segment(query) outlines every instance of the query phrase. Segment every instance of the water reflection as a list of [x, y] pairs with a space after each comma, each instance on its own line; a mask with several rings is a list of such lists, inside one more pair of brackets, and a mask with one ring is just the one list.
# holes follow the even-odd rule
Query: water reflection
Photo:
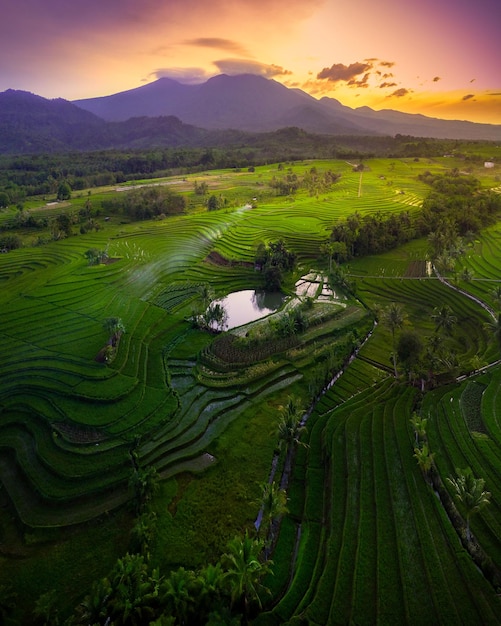
[[223, 305], [228, 315], [226, 328], [231, 329], [252, 322], [278, 310], [284, 304], [285, 296], [279, 292], [270, 292], [251, 290], [241, 290], [243, 291], [234, 292], [216, 302]]

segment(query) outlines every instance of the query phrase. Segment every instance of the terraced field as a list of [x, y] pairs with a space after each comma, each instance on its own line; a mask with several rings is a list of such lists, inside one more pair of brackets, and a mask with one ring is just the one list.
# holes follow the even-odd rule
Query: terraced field
[[[289, 515], [283, 522], [274, 559], [273, 602], [255, 624], [498, 624], [501, 607], [495, 592], [473, 563], [413, 457], [414, 436], [409, 419], [416, 408], [428, 419], [428, 438], [442, 479], [468, 464], [492, 493], [492, 504], [472, 519], [472, 530], [496, 567], [501, 567], [501, 543], [499, 473], [501, 465], [500, 369], [495, 368], [458, 383], [453, 380], [474, 362], [490, 363], [498, 359], [498, 348], [484, 326], [491, 318], [486, 310], [426, 272], [426, 243], [417, 240], [393, 252], [349, 263], [348, 277], [356, 282], [357, 299], [316, 301], [310, 314], [310, 327], [300, 336], [269, 343], [256, 341], [250, 327], [217, 336], [194, 328], [189, 319], [202, 305], [203, 289], [209, 285], [217, 298], [235, 290], [259, 288], [262, 278], [252, 267], [257, 244], [282, 238], [297, 255], [299, 276], [320, 275], [327, 261], [318, 252], [336, 220], [356, 211], [365, 214], [418, 209], [426, 189], [415, 177], [426, 169], [440, 171], [438, 162], [372, 160], [361, 174], [349, 162], [316, 163], [342, 174], [331, 192], [259, 199], [262, 183], [278, 173], [276, 167], [256, 168], [256, 173], [215, 173], [208, 177], [212, 189], [258, 197], [254, 209], [247, 202], [209, 213], [199, 210], [160, 221], [108, 226], [101, 231], [0, 255], [0, 478], [22, 521], [32, 527], [67, 526], [95, 518], [126, 503], [133, 495], [128, 482], [135, 468], [155, 467], [162, 478], [199, 473], [218, 463], [214, 444], [243, 414], [251, 422], [253, 406], [273, 407], [291, 389], [300, 390], [306, 403], [317, 397], [307, 422], [306, 447], [299, 448], [289, 489]], [[392, 302], [400, 302], [406, 313], [405, 329], [414, 328], [425, 338], [434, 335], [433, 310], [447, 302], [457, 319], [456, 330], [445, 342], [459, 356], [458, 372], [449, 375], [449, 384], [425, 394], [392, 375], [390, 330], [381, 322], [374, 325], [374, 314]], [[501, 230], [498, 225], [483, 233], [465, 262], [476, 280], [460, 285], [495, 308], [493, 288], [499, 280]], [[105, 365], [99, 355], [110, 339], [102, 324], [110, 317], [120, 317], [125, 326], [113, 361]], [[90, 267], [83, 253], [91, 247], [108, 250], [109, 263]], [[341, 369], [343, 373], [319, 396], [319, 387]], [[308, 171], [312, 163], [290, 166], [297, 173]]]

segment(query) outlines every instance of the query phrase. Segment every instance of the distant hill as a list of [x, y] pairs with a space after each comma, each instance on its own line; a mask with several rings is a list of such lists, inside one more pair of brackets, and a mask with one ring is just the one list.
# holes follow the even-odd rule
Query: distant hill
[[33, 153], [77, 150], [91, 150], [100, 148], [109, 138], [109, 124], [93, 114], [78, 107], [63, 99], [49, 100], [25, 91], [8, 90], [0, 94], [0, 153]]
[[298, 89], [290, 89], [273, 80], [254, 75], [247, 74], [236, 76], [218, 75], [199, 85], [185, 85], [164, 77], [145, 86], [108, 96], [74, 101], [76, 105], [106, 120], [117, 121], [139, 116], [175, 115], [185, 123], [208, 129], [234, 129], [255, 132], [272, 131], [283, 127], [296, 126], [312, 133], [339, 135], [370, 134], [393, 135], [402, 134], [420, 137], [478, 140], [501, 140], [501, 125], [479, 124], [470, 122], [445, 120], [390, 110], [376, 111], [366, 107], [353, 109], [332, 98], [317, 99]]
[[208, 132], [185, 124], [173, 116], [132, 118], [124, 122], [109, 122], [63, 99], [49, 100], [25, 91], [8, 90], [0, 94], [0, 154], [50, 153], [74, 151], [87, 151], [114, 148], [146, 148], [150, 146], [202, 145]]

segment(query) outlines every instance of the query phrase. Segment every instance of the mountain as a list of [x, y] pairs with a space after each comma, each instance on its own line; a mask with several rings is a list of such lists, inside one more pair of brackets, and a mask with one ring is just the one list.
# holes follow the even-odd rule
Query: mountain
[[288, 126], [296, 126], [310, 132], [321, 134], [342, 135], [393, 135], [400, 134], [422, 137], [477, 140], [501, 140], [501, 125], [480, 124], [464, 121], [445, 120], [390, 110], [376, 111], [367, 107], [353, 109], [332, 98], [317, 99], [298, 89], [290, 89], [273, 80], [254, 75], [245, 74], [237, 76], [218, 75], [199, 85], [184, 85], [168, 78], [162, 78], [145, 86], [108, 96], [74, 101], [74, 104], [108, 121], [124, 121], [131, 117], [169, 115], [176, 116], [185, 123], [208, 129], [234, 129], [255, 132], [271, 131]]
[[501, 125], [476, 124], [462, 121], [446, 121], [419, 115], [412, 115], [390, 110], [375, 111], [367, 107], [352, 109], [331, 98], [317, 99], [298, 89], [290, 89], [275, 81], [252, 75], [229, 76], [219, 75], [200, 85], [186, 85], [164, 78], [139, 88], [104, 97], [71, 102], [61, 99], [49, 100], [25, 91], [8, 90], [0, 94], [0, 154], [46, 153], [111, 149], [190, 146], [250, 146], [264, 140], [276, 145], [279, 136], [261, 137], [250, 133], [276, 133], [281, 129], [300, 129], [310, 137], [293, 132], [294, 149], [307, 145], [318, 145], [336, 135], [336, 143], [345, 146], [349, 144], [363, 150], [362, 142], [384, 141], [396, 135], [445, 139], [501, 140]]
[[123, 122], [109, 122], [63, 99], [49, 100], [26, 91], [8, 90], [0, 94], [0, 154], [50, 153], [76, 151], [87, 151], [111, 148], [146, 148], [152, 146], [179, 146], [201, 145], [208, 132], [185, 124], [174, 116], [131, 118]]
[[199, 85], [184, 85], [167, 78], [162, 78], [145, 86], [108, 96], [74, 101], [74, 104], [109, 121], [124, 121], [132, 117], [170, 115], [180, 118], [183, 122], [207, 129], [234, 129], [252, 132], [271, 131], [290, 126], [300, 127], [310, 132], [330, 134], [367, 134], [367, 130], [348, 120], [337, 120], [329, 111], [323, 112], [316, 99], [300, 90], [290, 89], [275, 81], [254, 75], [246, 74], [237, 76], [218, 75]]
[[8, 90], [0, 94], [0, 153], [31, 153], [65, 151], [74, 149], [83, 150], [98, 149], [107, 140], [109, 125], [103, 120], [91, 113], [82, 109], [63, 99], [49, 100], [25, 91]]

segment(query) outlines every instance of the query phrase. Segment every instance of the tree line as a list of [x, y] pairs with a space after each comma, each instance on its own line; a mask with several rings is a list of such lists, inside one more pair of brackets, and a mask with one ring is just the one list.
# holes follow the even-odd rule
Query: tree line
[[490, 191], [481, 191], [479, 181], [473, 177], [462, 175], [456, 171], [440, 175], [424, 174], [420, 178], [433, 188], [425, 199], [420, 211], [411, 213], [407, 211], [389, 215], [379, 212], [372, 215], [362, 216], [357, 212], [338, 222], [333, 226], [330, 237], [330, 243], [338, 242], [344, 245], [338, 249], [338, 261], [385, 252], [414, 239], [433, 234], [433, 258], [452, 253], [462, 238], [468, 238], [485, 227], [494, 223], [501, 210], [501, 196]]
[[297, 128], [285, 128], [274, 132], [253, 134], [233, 131], [222, 131], [200, 140], [200, 145], [118, 150], [106, 150], [52, 154], [38, 154], [11, 156], [0, 156], [0, 207], [21, 203], [29, 196], [55, 194], [61, 181], [66, 181], [74, 192], [105, 185], [122, 184], [126, 181], [180, 174], [220, 168], [243, 168], [277, 162], [324, 158], [349, 159], [379, 157], [429, 157], [452, 153], [466, 160], [480, 161], [485, 159], [482, 146], [478, 146], [478, 154], [472, 153], [471, 142], [452, 140], [418, 138], [401, 135], [393, 137], [349, 136], [338, 137], [309, 134]]

